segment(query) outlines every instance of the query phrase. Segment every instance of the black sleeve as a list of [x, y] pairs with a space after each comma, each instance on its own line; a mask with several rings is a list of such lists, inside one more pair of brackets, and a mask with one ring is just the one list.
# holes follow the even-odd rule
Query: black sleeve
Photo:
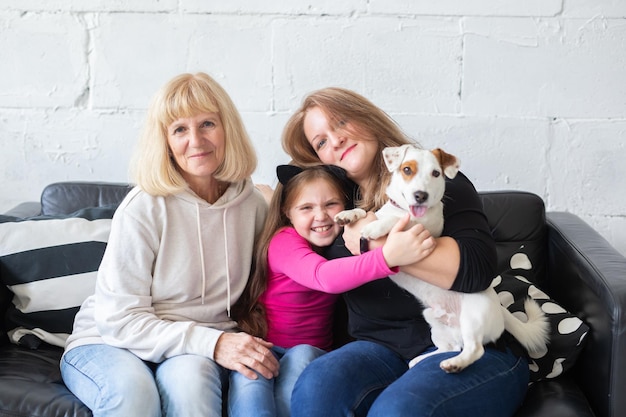
[[495, 242], [492, 236], [479, 198], [476, 190], [471, 182], [466, 176], [459, 172], [453, 180], [446, 179], [446, 188], [444, 196], [444, 227], [442, 235], [449, 236], [455, 239], [460, 249], [460, 263], [459, 270], [451, 289], [460, 292], [474, 292], [481, 291], [489, 287], [495, 275], [497, 267], [497, 256]]

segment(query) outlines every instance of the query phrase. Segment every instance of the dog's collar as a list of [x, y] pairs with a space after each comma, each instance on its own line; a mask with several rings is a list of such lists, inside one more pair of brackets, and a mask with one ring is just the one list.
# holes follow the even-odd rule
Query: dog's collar
[[389, 198], [389, 203], [390, 203], [394, 206], [403, 210], [404, 210], [400, 205], [393, 200], [394, 199]]

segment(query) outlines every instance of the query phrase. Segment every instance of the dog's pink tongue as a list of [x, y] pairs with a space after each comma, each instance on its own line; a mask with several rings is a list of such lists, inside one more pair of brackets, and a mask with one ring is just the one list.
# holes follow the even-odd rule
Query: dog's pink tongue
[[422, 217], [425, 213], [427, 209], [425, 206], [420, 206], [414, 205], [410, 207], [412, 216], [415, 217]]

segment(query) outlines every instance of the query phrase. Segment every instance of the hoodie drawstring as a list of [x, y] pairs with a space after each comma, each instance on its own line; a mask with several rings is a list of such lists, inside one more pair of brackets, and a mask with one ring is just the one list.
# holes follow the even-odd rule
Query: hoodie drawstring
[[[200, 215], [200, 206], [196, 201], [196, 210], [197, 228], [198, 240], [200, 251], [200, 257], [202, 276], [201, 302], [204, 306], [205, 301], [206, 281], [206, 273], [204, 255], [204, 251]], [[229, 260], [228, 247], [228, 235], [225, 231], [224, 236], [224, 247], [226, 267], [227, 291], [227, 303], [226, 308], [228, 317], [231, 317], [231, 288], [230, 269], [228, 264]], [[226, 231], [226, 215], [229, 208], [225, 208], [223, 212], [223, 230]]]
[[200, 253], [200, 259], [202, 275], [201, 303], [203, 306], [205, 301], [206, 279], [206, 274], [204, 256], [204, 251], [202, 235], [201, 227], [200, 214], [200, 206], [196, 201], [196, 208], [197, 230], [198, 238]]
[[226, 267], [227, 289], [227, 313], [228, 317], [231, 317], [231, 290], [230, 269], [228, 263], [229, 263], [228, 242], [228, 233], [226, 233], [227, 228], [226, 219], [226, 215], [229, 207], [226, 207], [223, 212], [223, 220], [224, 240], [225, 249], [224, 251], [225, 255]]

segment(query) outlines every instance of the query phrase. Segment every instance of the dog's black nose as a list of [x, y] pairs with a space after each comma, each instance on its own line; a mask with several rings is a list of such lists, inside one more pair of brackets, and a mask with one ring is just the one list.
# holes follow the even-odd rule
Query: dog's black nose
[[416, 203], [421, 204], [427, 201], [428, 197], [428, 193], [424, 191], [417, 191], [415, 194]]

